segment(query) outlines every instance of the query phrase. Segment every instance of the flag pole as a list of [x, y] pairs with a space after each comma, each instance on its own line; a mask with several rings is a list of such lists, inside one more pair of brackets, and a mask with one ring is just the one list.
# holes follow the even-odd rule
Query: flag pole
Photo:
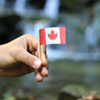
[[39, 46], [40, 58], [41, 62], [42, 61], [42, 57], [41, 50], [40, 39], [40, 35], [38, 30], [39, 38]]

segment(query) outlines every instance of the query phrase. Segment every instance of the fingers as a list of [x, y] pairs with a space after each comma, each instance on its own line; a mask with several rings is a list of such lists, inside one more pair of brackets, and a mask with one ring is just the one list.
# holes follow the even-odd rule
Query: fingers
[[36, 81], [41, 82], [43, 81], [43, 77], [47, 77], [48, 75], [48, 71], [46, 67], [42, 67], [41, 70], [36, 70], [35, 73], [35, 77]]
[[46, 67], [42, 67], [41, 71], [41, 75], [45, 77], [49, 76], [48, 75], [48, 71]]
[[[41, 47], [42, 59], [42, 66], [41, 70], [37, 71], [36, 75], [35, 73], [36, 76], [37, 77], [37, 74], [40, 73], [39, 75], [42, 77], [47, 77], [48, 75], [48, 61], [46, 53], [46, 46], [42, 45]], [[40, 57], [39, 54], [40, 56], [39, 52], [39, 48], [38, 48], [36, 53], [35, 51], [36, 56]], [[36, 77], [37, 80], [38, 82], [38, 80]], [[39, 81], [39, 82], [40, 82], [41, 81]]]
[[30, 52], [31, 51], [35, 50], [33, 49], [37, 50], [37, 47], [39, 43], [39, 39], [38, 38], [33, 36], [34, 35], [29, 34], [25, 35], [26, 37], [26, 43], [29, 48]]
[[[47, 66], [48, 64], [48, 60], [46, 52], [46, 46], [45, 45], [41, 45], [41, 49], [42, 61], [43, 65], [49, 67]], [[38, 44], [37, 51], [35, 53], [38, 58], [40, 58], [40, 55], [39, 46]]]
[[40, 71], [35, 71], [35, 78], [37, 82], [42, 82], [43, 80], [43, 76], [42, 76]]
[[48, 60], [46, 52], [46, 46], [44, 45], [41, 46], [42, 54], [42, 58], [43, 66], [41, 70], [41, 74], [46, 77], [48, 76]]
[[36, 69], [40, 69], [42, 67], [42, 63], [39, 58], [29, 53], [23, 49], [24, 50], [20, 49], [16, 50], [18, 49], [16, 49], [15, 53], [13, 54], [15, 55], [13, 55], [16, 60], [16, 61], [24, 63], [32, 68]]
[[[47, 46], [43, 45], [41, 47], [42, 59], [41, 63], [42, 62], [41, 68], [42, 69], [35, 72], [35, 77], [38, 82], [41, 82], [43, 79], [43, 77], [47, 77], [48, 75], [48, 62], [46, 52], [46, 47]], [[35, 54], [35, 55], [39, 60], [40, 56], [39, 45], [39, 39], [29, 34], [27, 37], [27, 44], [29, 48], [29, 51], [33, 54]], [[34, 53], [32, 53], [32, 52], [33, 52]], [[31, 58], [30, 57], [30, 59], [31, 59]]]
[[[26, 36], [26, 40], [27, 44], [26, 42], [27, 46], [28, 48], [29, 46], [28, 50], [29, 48], [29, 52], [34, 53], [35, 53], [35, 55], [39, 58], [40, 58], [40, 54], [39, 45], [39, 39], [30, 34], [24, 35]], [[42, 59], [43, 65], [47, 65], [48, 61], [47, 63], [46, 49], [46, 46], [45, 45], [41, 45]]]

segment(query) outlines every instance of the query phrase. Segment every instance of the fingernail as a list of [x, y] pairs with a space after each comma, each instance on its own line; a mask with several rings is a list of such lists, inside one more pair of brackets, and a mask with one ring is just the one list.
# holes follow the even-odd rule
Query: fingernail
[[41, 79], [44, 77], [40, 76]]
[[45, 73], [48, 74], [48, 70], [45, 70]]
[[38, 69], [40, 67], [41, 63], [41, 61], [36, 60], [34, 63], [33, 67], [36, 69]]
[[48, 70], [45, 68], [43, 69], [46, 74], [48, 74]]
[[38, 78], [42, 78], [40, 79], [44, 78], [39, 74], [38, 73]]

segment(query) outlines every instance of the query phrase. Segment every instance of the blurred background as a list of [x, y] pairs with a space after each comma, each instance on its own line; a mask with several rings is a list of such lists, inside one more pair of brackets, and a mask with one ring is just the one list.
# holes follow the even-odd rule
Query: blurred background
[[89, 94], [92, 91], [96, 91], [94, 92], [100, 93], [100, 87], [99, 89], [100, 79], [100, 0], [0, 0], [0, 44], [3, 44], [8, 42], [24, 34], [30, 33], [37, 37], [38, 37], [38, 31], [40, 28], [53, 27], [66, 27], [66, 45], [48, 45], [47, 48], [47, 52], [49, 60], [49, 77], [44, 79], [43, 83], [38, 83], [36, 82], [34, 77], [34, 73], [20, 77], [16, 78], [2, 77], [0, 77], [0, 100], [59, 100], [76, 100], [78, 97]]

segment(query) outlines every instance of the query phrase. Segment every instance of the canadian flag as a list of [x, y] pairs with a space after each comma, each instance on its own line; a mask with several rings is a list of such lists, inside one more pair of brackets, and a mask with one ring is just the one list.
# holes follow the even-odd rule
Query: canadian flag
[[40, 45], [51, 44], [66, 44], [66, 36], [65, 27], [52, 27], [50, 28], [44, 28], [39, 30], [40, 41]]

